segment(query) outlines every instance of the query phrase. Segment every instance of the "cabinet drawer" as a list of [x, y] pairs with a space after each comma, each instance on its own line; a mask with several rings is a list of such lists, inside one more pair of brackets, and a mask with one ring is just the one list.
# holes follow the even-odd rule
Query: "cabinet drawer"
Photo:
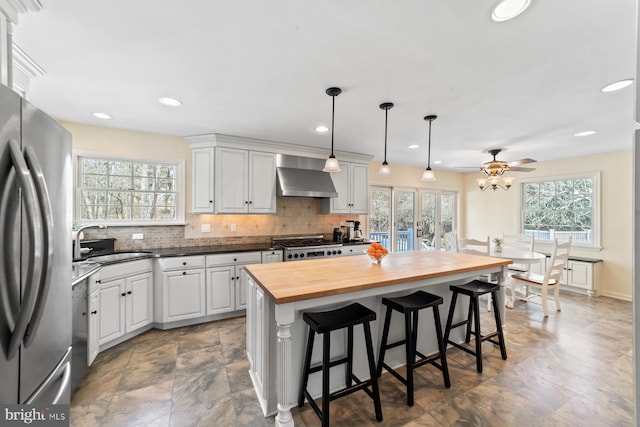
[[150, 272], [153, 268], [153, 264], [151, 259], [143, 259], [141, 260], [131, 261], [108, 265], [103, 266], [100, 271], [100, 278], [102, 282], [104, 282], [121, 277], [130, 276], [145, 272]]
[[187, 256], [185, 257], [172, 257], [160, 258], [158, 261], [160, 266], [163, 271], [170, 270], [184, 269], [195, 268], [203, 268], [205, 265], [205, 256]]
[[261, 252], [237, 252], [235, 253], [230, 253], [210, 255], [206, 256], [206, 266], [210, 267], [222, 265], [237, 264], [242, 264], [261, 263]]

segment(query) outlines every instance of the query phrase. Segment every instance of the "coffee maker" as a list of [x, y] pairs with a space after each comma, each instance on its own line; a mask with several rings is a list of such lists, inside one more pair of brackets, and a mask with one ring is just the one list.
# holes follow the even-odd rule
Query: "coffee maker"
[[351, 241], [355, 239], [355, 221], [351, 220], [347, 220], [346, 223], [345, 227], [345, 231], [343, 234], [343, 239], [346, 241]]
[[363, 234], [361, 229], [360, 231], [360, 221], [354, 221], [354, 234], [352, 240], [361, 241], [363, 240]]

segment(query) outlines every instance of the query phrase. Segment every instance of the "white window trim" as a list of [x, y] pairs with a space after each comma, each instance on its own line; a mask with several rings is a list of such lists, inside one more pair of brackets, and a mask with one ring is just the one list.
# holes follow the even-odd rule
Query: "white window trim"
[[[178, 169], [177, 177], [176, 206], [176, 219], [172, 220], [140, 220], [130, 221], [90, 220], [93, 222], [115, 227], [128, 226], [145, 226], [168, 225], [186, 225], [185, 216], [186, 187], [185, 182], [185, 170], [186, 164], [184, 159], [168, 158], [151, 158], [133, 155], [127, 156], [120, 156], [102, 152], [96, 152], [80, 150], [72, 150], [73, 182], [74, 189], [73, 194], [73, 205], [74, 219], [79, 221], [80, 215], [80, 205], [78, 201], [80, 200], [79, 169], [79, 157], [85, 157], [109, 160], [150, 162], [163, 163], [171, 163], [177, 165]], [[86, 219], [82, 224], [87, 223]]]
[[[601, 172], [593, 172], [565, 175], [556, 175], [552, 176], [520, 179], [517, 180], [517, 195], [518, 217], [518, 232], [521, 233], [523, 229], [523, 205], [524, 201], [523, 190], [524, 184], [535, 182], [539, 182], [565, 180], [571, 180], [589, 178], [593, 180], [593, 193], [592, 200], [593, 206], [592, 229], [592, 235], [593, 241], [591, 244], [587, 244], [572, 242], [572, 247], [588, 250], [599, 251], [602, 249], [601, 242]], [[552, 244], [551, 241], [536, 240], [535, 247], [551, 248]]]

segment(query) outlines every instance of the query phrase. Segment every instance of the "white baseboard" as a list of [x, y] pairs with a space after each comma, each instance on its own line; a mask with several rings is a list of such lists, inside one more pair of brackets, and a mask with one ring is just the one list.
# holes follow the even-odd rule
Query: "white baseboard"
[[631, 295], [615, 292], [604, 291], [600, 293], [602, 294], [600, 295], [605, 296], [617, 299], [628, 301], [632, 301], [632, 297]]

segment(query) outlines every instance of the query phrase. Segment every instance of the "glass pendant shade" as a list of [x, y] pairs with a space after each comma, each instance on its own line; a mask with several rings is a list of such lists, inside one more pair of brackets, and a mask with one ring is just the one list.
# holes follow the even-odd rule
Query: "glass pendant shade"
[[387, 162], [383, 162], [380, 167], [378, 173], [378, 175], [383, 176], [390, 176], [391, 174], [391, 169]]
[[326, 161], [325, 165], [323, 169], [323, 172], [341, 172], [341, 171], [338, 160], [334, 157], [336, 156], [331, 155]]
[[421, 181], [436, 181], [435, 173], [431, 169], [431, 168], [429, 167], [425, 169], [421, 178]]

